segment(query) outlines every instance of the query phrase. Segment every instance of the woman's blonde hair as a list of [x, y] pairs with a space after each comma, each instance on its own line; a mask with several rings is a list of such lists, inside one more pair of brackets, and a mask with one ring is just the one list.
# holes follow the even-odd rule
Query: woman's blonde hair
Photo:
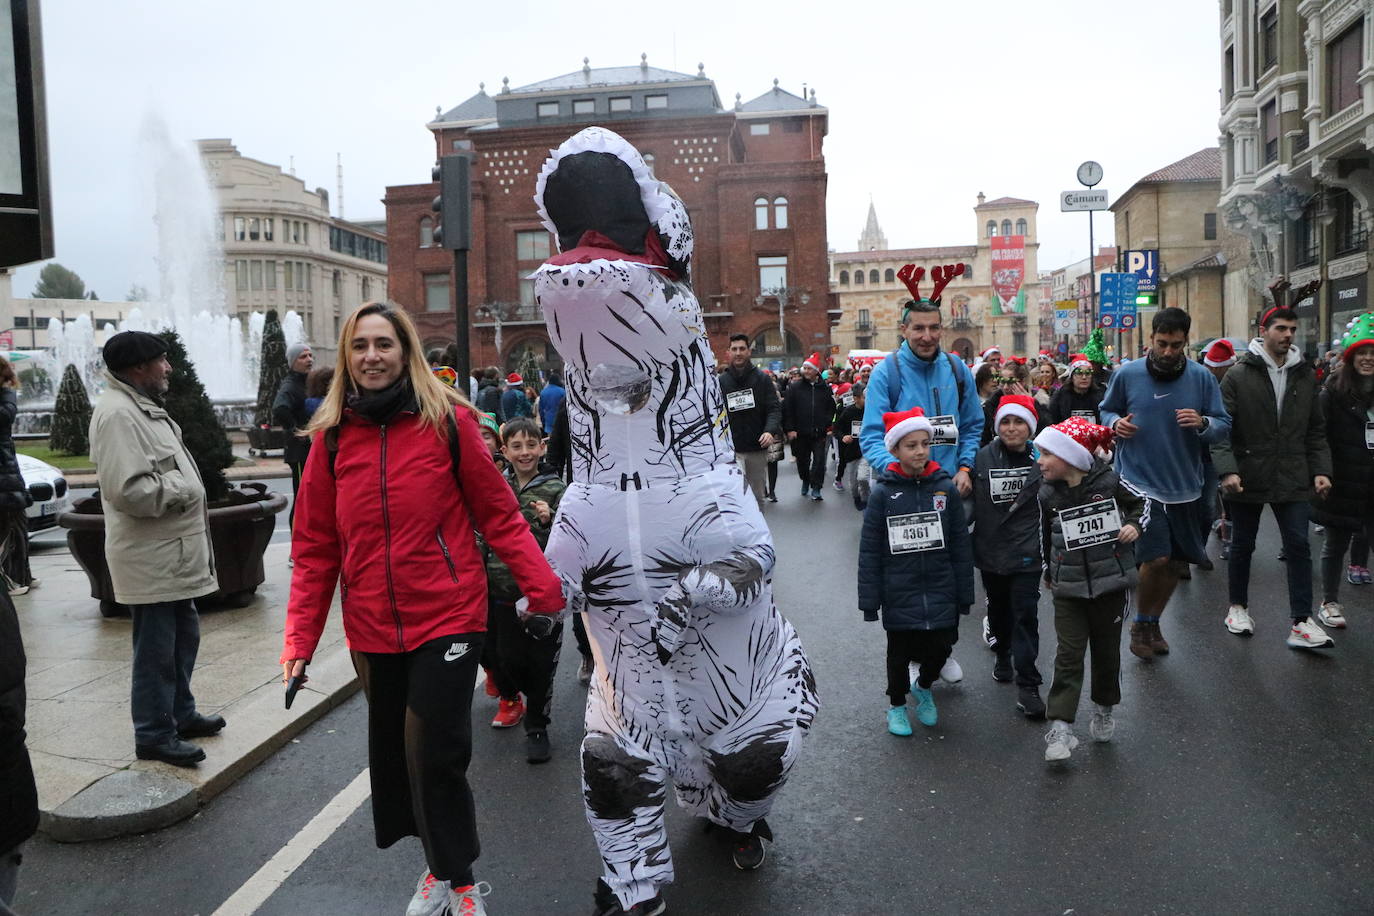
[[476, 409], [463, 394], [440, 381], [430, 369], [416, 328], [404, 310], [389, 303], [373, 301], [364, 304], [344, 321], [338, 341], [335, 373], [325, 396], [302, 435], [308, 436], [316, 432], [338, 426], [343, 420], [347, 396], [359, 390], [350, 370], [351, 343], [359, 321], [367, 316], [378, 315], [390, 321], [402, 348], [404, 375], [408, 377], [417, 399], [421, 424], [446, 436], [445, 417], [458, 404], [477, 415]]

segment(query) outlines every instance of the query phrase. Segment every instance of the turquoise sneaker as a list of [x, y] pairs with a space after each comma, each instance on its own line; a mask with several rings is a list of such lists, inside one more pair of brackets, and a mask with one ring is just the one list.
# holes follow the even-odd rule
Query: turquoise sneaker
[[914, 734], [904, 705], [897, 707], [890, 707], [887, 714], [888, 731], [893, 735], [906, 737]]
[[921, 724], [934, 727], [937, 723], [937, 711], [931, 690], [914, 685], [913, 694], [917, 701], [917, 717]]

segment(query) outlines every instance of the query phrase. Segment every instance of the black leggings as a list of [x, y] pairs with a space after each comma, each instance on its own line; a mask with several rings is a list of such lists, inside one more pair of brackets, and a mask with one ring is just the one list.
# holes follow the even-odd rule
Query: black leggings
[[778, 473], [778, 462], [774, 461], [769, 461], [767, 467], [767, 479], [768, 483], [767, 496], [776, 496], [775, 492]]
[[28, 586], [32, 580], [29, 562], [28, 537], [28, 526], [25, 510], [21, 508], [0, 509], [0, 550], [3, 554], [3, 573], [10, 587], [21, 586]]
[[541, 638], [530, 637], [519, 621], [514, 603], [489, 598], [489, 626], [497, 641], [498, 686], [504, 691], [523, 692], [526, 698], [526, 711], [523, 721], [526, 732], [541, 731], [548, 727], [553, 685], [562, 645], [563, 625], [560, 621], [549, 636]]
[[377, 846], [385, 849], [406, 836], [420, 837], [429, 868], [436, 878], [461, 886], [473, 884], [472, 865], [480, 853], [473, 797], [465, 774], [471, 758], [471, 702], [483, 634], [471, 633], [436, 638], [407, 653], [350, 653], [368, 702], [369, 758], [374, 828]]

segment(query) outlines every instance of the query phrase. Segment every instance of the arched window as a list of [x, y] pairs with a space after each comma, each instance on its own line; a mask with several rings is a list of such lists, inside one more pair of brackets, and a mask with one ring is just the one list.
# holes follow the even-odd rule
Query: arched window
[[425, 248], [433, 246], [433, 221], [430, 217], [425, 217], [420, 220], [419, 229], [419, 247]]
[[769, 228], [769, 205], [766, 198], [760, 197], [754, 201], [755, 227], [756, 230], [764, 230]]
[[875, 284], [879, 283], [879, 271], [876, 269], [870, 269], [868, 279], [870, 283]]
[[885, 269], [884, 278], [884, 282], [890, 284], [895, 282], [895, 271], [891, 268]]
[[1008, 219], [1003, 219], [1001, 226], [1001, 234], [1004, 236], [1011, 236], [1013, 232], [1012, 222]]
[[864, 272], [861, 270], [856, 270], [854, 274], [854, 283], [860, 285], [864, 283]]
[[997, 236], [997, 224], [995, 220], [989, 220], [987, 223], [987, 235], [989, 238]]
[[1016, 234], [1023, 236], [1028, 235], [1028, 225], [1026, 220], [1023, 218], [1017, 220], [1016, 227]]
[[786, 197], [778, 197], [773, 200], [774, 214], [774, 227], [778, 229], [784, 229], [788, 228], [788, 202]]
[[840, 285], [849, 285], [849, 273], [846, 269], [839, 272], [839, 281]]

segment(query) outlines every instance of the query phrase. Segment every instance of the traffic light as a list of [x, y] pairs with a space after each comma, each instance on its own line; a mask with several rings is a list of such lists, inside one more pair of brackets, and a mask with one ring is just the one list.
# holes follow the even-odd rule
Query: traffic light
[[440, 158], [439, 163], [432, 168], [432, 180], [440, 184], [440, 192], [432, 202], [432, 210], [439, 215], [439, 225], [433, 230], [434, 245], [454, 250], [466, 250], [470, 249], [471, 227], [470, 186], [470, 159], [464, 155], [449, 155]]

